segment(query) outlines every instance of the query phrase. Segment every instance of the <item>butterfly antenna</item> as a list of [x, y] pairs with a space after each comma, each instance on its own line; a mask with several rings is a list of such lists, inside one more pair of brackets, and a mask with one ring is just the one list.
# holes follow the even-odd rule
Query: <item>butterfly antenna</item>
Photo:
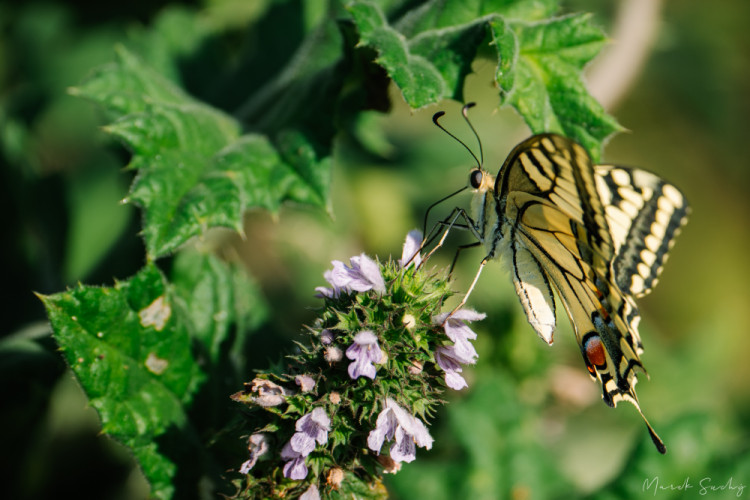
[[[433, 115], [433, 123], [439, 128], [463, 146], [469, 153], [474, 159], [478, 167], [482, 165], [480, 161], [477, 157], [466, 144], [453, 134], [450, 132], [439, 123], [439, 119], [446, 113], [443, 111], [439, 111]], [[469, 104], [463, 107], [465, 109]]]
[[480, 163], [479, 167], [483, 165], [483, 150], [481, 141], [479, 135], [470, 121], [468, 117], [468, 110], [476, 105], [473, 101], [463, 106], [462, 110], [462, 114], [466, 122], [472, 131], [478, 143], [480, 155]]

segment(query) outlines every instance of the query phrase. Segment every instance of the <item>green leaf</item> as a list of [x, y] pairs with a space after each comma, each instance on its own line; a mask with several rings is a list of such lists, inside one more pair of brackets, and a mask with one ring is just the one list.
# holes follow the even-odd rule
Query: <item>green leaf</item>
[[194, 434], [188, 422], [186, 408], [204, 378], [193, 358], [187, 321], [174, 308], [174, 297], [160, 271], [150, 264], [129, 281], [117, 282], [113, 288], [79, 286], [69, 291], [41, 297], [53, 328], [55, 338], [73, 372], [102, 421], [102, 430], [131, 449], [152, 486], [154, 496], [165, 499], [172, 497], [177, 466], [170, 450], [156, 441], [168, 431], [179, 430], [183, 447], [190, 447]]
[[514, 28], [518, 40], [519, 54], [516, 66], [515, 82], [506, 100], [517, 109], [534, 133], [547, 132], [559, 132], [572, 138], [588, 149], [595, 161], [599, 159], [602, 141], [621, 128], [614, 118], [607, 114], [601, 106], [587, 91], [581, 77], [582, 68], [600, 51], [606, 41], [604, 34], [590, 22], [590, 15], [572, 15], [532, 24], [515, 24]]
[[127, 199], [145, 209], [143, 233], [149, 258], [154, 259], [176, 250], [190, 238], [204, 234], [207, 229], [221, 225], [242, 232], [242, 215], [251, 206], [276, 211], [282, 202], [289, 200], [319, 206], [327, 204], [330, 162], [321, 156], [305, 136], [289, 132], [279, 137], [275, 146], [263, 133], [240, 136], [241, 124], [224, 113], [200, 102], [183, 92], [179, 87], [150, 68], [125, 48], [117, 50], [117, 61], [101, 69], [72, 92], [100, 102], [117, 120], [105, 129], [122, 139], [134, 153], [129, 167], [139, 171]]
[[359, 0], [351, 3], [348, 8], [359, 33], [360, 44], [376, 51], [375, 63], [383, 67], [412, 108], [420, 108], [447, 98], [463, 101], [463, 86], [465, 78], [471, 71], [471, 63], [479, 50], [490, 45], [494, 47], [497, 66], [495, 77], [502, 103], [514, 106], [534, 133], [557, 132], [571, 137], [589, 150], [595, 160], [599, 158], [602, 142], [620, 128], [615, 119], [608, 115], [588, 92], [581, 78], [583, 67], [600, 51], [607, 38], [592, 24], [589, 15], [577, 15], [554, 18], [545, 18], [556, 11], [556, 1], [531, 2], [502, 0], [483, 2], [466, 2], [459, 0], [428, 1], [403, 14], [399, 19], [389, 22], [385, 13], [373, 1]]
[[194, 251], [181, 251], [174, 260], [171, 276], [176, 294], [181, 300], [192, 327], [192, 335], [204, 346], [211, 363], [216, 364], [221, 360], [229, 342], [233, 345], [232, 353], [236, 358], [241, 355], [242, 347], [249, 333], [260, 325], [266, 318], [268, 311], [258, 286], [243, 269], [234, 264], [229, 264], [210, 254], [206, 254]]

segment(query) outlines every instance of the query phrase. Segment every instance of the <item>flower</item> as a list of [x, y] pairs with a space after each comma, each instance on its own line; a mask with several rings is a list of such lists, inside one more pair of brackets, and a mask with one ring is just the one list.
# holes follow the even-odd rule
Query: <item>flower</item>
[[346, 354], [347, 358], [355, 361], [349, 364], [348, 371], [351, 378], [356, 379], [361, 376], [364, 376], [374, 380], [376, 373], [376, 368], [372, 363], [380, 361], [382, 357], [382, 352], [377, 342], [377, 338], [374, 333], [368, 330], [363, 330], [354, 337], [354, 343], [347, 349]]
[[400, 267], [404, 268], [413, 265], [417, 267], [421, 264], [422, 258], [419, 252], [423, 237], [421, 231], [415, 229], [409, 232], [404, 243], [401, 258], [398, 262]]
[[465, 321], [473, 321], [485, 319], [486, 314], [477, 312], [469, 309], [461, 309], [453, 313], [444, 313], [433, 317], [433, 323], [443, 325], [445, 333], [455, 344], [454, 358], [462, 360], [468, 360], [463, 362], [473, 362], [478, 356], [477, 352], [469, 340], [476, 339], [477, 335], [466, 325]]
[[438, 347], [435, 352], [435, 358], [438, 365], [445, 373], [445, 384], [456, 391], [469, 386], [461, 374], [463, 364], [474, 364], [478, 356], [474, 347], [469, 341], [477, 338], [477, 334], [468, 327], [465, 322], [484, 319], [487, 315], [468, 309], [461, 309], [452, 313], [444, 313], [433, 317], [434, 324], [443, 325], [444, 330], [449, 339], [454, 342], [454, 345]]
[[335, 405], [336, 405], [340, 404], [341, 400], [341, 396], [339, 392], [333, 391], [328, 394], [328, 398], [331, 403]]
[[461, 363], [474, 363], [473, 359], [466, 360], [457, 356], [455, 346], [441, 346], [436, 349], [435, 354], [436, 361], [439, 367], [445, 371], [445, 384], [456, 391], [469, 386], [461, 374], [459, 373], [462, 372]]
[[250, 458], [245, 462], [244, 462], [240, 468], [240, 473], [247, 474], [254, 466], [259, 456], [263, 455], [268, 449], [268, 442], [265, 434], [259, 433], [251, 435], [248, 441], [248, 449], [250, 453]]
[[302, 480], [307, 476], [308, 470], [305, 464], [303, 455], [293, 449], [290, 441], [283, 446], [281, 453], [281, 458], [287, 461], [283, 467], [283, 475], [289, 479], [298, 480]]
[[396, 462], [412, 462], [416, 457], [416, 445], [428, 449], [432, 447], [433, 440], [424, 424], [418, 419], [402, 408], [390, 398], [387, 397], [385, 407], [378, 416], [375, 429], [368, 434], [368, 447], [373, 451], [380, 453], [384, 440], [395, 441], [389, 452], [392, 459]]
[[295, 427], [297, 431], [292, 437], [289, 443], [294, 451], [303, 456], [307, 456], [315, 447], [315, 442], [322, 445], [326, 443], [331, 422], [324, 409], [320, 407], [317, 407], [309, 413], [301, 417], [296, 423]]
[[320, 297], [334, 298], [339, 296], [342, 291], [348, 293], [353, 292], [364, 292], [372, 289], [379, 293], [385, 293], [385, 283], [377, 263], [364, 254], [350, 258], [350, 263], [351, 267], [346, 266], [343, 262], [337, 260], [332, 261], [333, 269], [329, 270], [324, 273], [324, 277], [333, 288], [317, 287], [316, 290]]
[[251, 393], [255, 393], [258, 395], [251, 398], [257, 404], [263, 407], [273, 407], [285, 402], [285, 396], [289, 393], [286, 389], [269, 380], [259, 378], [255, 378], [251, 383], [249, 388]]
[[321, 341], [322, 344], [326, 345], [330, 345], [333, 341], [335, 337], [334, 333], [327, 329], [323, 329], [325, 330], [322, 330], [320, 335]]
[[297, 375], [295, 378], [295, 383], [301, 387], [302, 392], [309, 392], [313, 390], [315, 386], [316, 382], [311, 376], [302, 374], [304, 375]]
[[283, 473], [285, 477], [296, 480], [304, 479], [308, 472], [304, 459], [315, 447], [315, 441], [322, 445], [326, 443], [331, 422], [323, 407], [317, 407], [310, 412], [304, 415], [296, 422], [295, 427], [297, 431], [292, 437], [289, 442], [284, 445], [281, 452], [281, 458], [287, 461], [283, 468]]
[[342, 360], [343, 358], [343, 353], [341, 349], [332, 345], [331, 347], [327, 347], [324, 351], [324, 358], [328, 363], [332, 364]]
[[315, 484], [311, 484], [308, 488], [299, 498], [299, 500], [320, 500], [320, 494]]
[[344, 479], [345, 474], [343, 469], [339, 467], [332, 467], [328, 472], [326, 479], [326, 484], [331, 486], [338, 491]]

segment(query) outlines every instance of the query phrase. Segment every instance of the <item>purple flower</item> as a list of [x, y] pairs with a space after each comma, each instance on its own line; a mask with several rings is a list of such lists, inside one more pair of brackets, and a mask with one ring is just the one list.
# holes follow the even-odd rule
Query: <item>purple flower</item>
[[293, 450], [290, 442], [284, 445], [281, 452], [281, 458], [287, 461], [283, 467], [283, 475], [289, 479], [298, 480], [302, 480], [307, 476], [308, 470], [304, 461], [304, 456], [294, 450]]
[[317, 407], [309, 413], [300, 418], [296, 423], [295, 427], [298, 432], [294, 434], [289, 442], [285, 444], [281, 452], [281, 458], [287, 461], [282, 469], [285, 477], [296, 480], [305, 479], [308, 471], [304, 459], [315, 447], [315, 442], [322, 445], [327, 441], [330, 428], [330, 419], [322, 408]]
[[465, 321], [473, 321], [485, 319], [486, 314], [477, 312], [469, 309], [461, 309], [450, 315], [450, 313], [444, 313], [436, 316], [432, 319], [434, 324], [442, 324], [446, 334], [455, 345], [455, 356], [457, 359], [470, 360], [475, 360], [478, 356], [477, 352], [469, 340], [476, 339], [477, 335], [466, 325]]
[[401, 259], [398, 262], [400, 267], [404, 268], [413, 265], [417, 267], [421, 264], [422, 258], [419, 252], [421, 245], [423, 236], [420, 230], [413, 230], [408, 233], [403, 246], [402, 255]]
[[299, 500], [320, 500], [320, 494], [315, 484], [311, 484], [307, 490], [299, 497]]
[[456, 391], [469, 386], [461, 374], [463, 364], [474, 364], [478, 355], [470, 340], [476, 339], [477, 334], [468, 327], [465, 322], [483, 319], [487, 315], [468, 309], [461, 309], [452, 314], [444, 313], [433, 318], [434, 324], [442, 324], [446, 334], [454, 344], [450, 346], [441, 346], [436, 349], [435, 356], [438, 366], [445, 371], [445, 384]]
[[368, 434], [368, 447], [379, 454], [385, 440], [395, 441], [389, 451], [390, 457], [396, 462], [412, 462], [416, 457], [416, 446], [431, 449], [433, 440], [424, 424], [418, 419], [402, 408], [391, 398], [387, 398], [385, 407], [378, 416], [375, 429]]
[[254, 466], [258, 458], [268, 450], [268, 443], [265, 434], [259, 433], [251, 435], [248, 441], [248, 449], [250, 453], [250, 459], [243, 463], [240, 469], [240, 473], [247, 474]]
[[385, 283], [377, 263], [364, 254], [350, 258], [350, 267], [338, 260], [332, 261], [333, 269], [325, 272], [324, 277], [332, 287], [331, 289], [323, 287], [317, 287], [316, 290], [320, 296], [329, 298], [338, 297], [342, 291], [348, 293], [353, 292], [362, 292], [370, 290], [374, 290], [379, 293], [385, 293]]
[[469, 386], [461, 374], [462, 370], [461, 363], [473, 363], [474, 360], [465, 361], [457, 357], [455, 353], [455, 346], [443, 346], [437, 348], [435, 352], [436, 361], [439, 367], [445, 371], [445, 384], [456, 391]]
[[302, 392], [309, 392], [313, 390], [316, 384], [315, 380], [311, 376], [303, 374], [304, 375], [297, 375], [295, 378], [295, 383], [300, 386]]
[[308, 455], [315, 447], [315, 442], [322, 445], [326, 443], [331, 422], [324, 409], [320, 407], [317, 407], [309, 413], [301, 417], [296, 423], [295, 427], [297, 431], [292, 437], [289, 443], [292, 449], [303, 457]]
[[329, 345], [334, 341], [335, 337], [334, 333], [327, 329], [325, 329], [320, 332], [321, 343], [325, 345]]
[[349, 364], [348, 371], [351, 378], [356, 379], [361, 376], [364, 376], [374, 380], [376, 373], [376, 368], [372, 363], [380, 361], [382, 357], [382, 352], [377, 342], [377, 338], [370, 330], [365, 330], [358, 333], [354, 338], [354, 343], [346, 350], [346, 356], [350, 359], [355, 361]]

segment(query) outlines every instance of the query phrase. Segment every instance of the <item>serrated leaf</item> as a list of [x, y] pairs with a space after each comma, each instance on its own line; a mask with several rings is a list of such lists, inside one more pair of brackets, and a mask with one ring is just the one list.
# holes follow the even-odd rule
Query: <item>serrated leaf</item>
[[358, 31], [361, 45], [374, 49], [377, 54], [376, 63], [383, 67], [400, 90], [407, 103], [413, 108], [420, 108], [447, 98], [463, 101], [462, 90], [465, 78], [471, 71], [471, 63], [479, 49], [488, 44], [494, 46], [497, 65], [495, 76], [502, 102], [514, 106], [534, 133], [555, 132], [565, 134], [583, 145], [598, 160], [603, 140], [621, 128], [587, 91], [580, 76], [583, 68], [599, 51], [607, 40], [602, 32], [591, 23], [590, 16], [578, 15], [544, 19], [555, 12], [557, 3], [553, 0], [536, 2], [501, 0], [482, 2], [467, 2], [460, 0], [427, 1], [402, 14], [400, 19], [390, 22], [375, 2], [361, 0], [350, 3], [348, 7]]
[[588, 149], [595, 161], [599, 159], [602, 141], [621, 128], [614, 118], [607, 114], [602, 107], [587, 91], [581, 77], [582, 68], [600, 51], [606, 41], [604, 34], [590, 22], [590, 15], [573, 15], [532, 24], [514, 24], [519, 47], [514, 87], [508, 97], [508, 102], [518, 110], [534, 133], [547, 132], [559, 132], [572, 138]]
[[193, 358], [187, 324], [173, 308], [173, 296], [161, 272], [155, 266], [148, 266], [129, 280], [116, 283], [113, 288], [79, 286], [69, 291], [41, 297], [53, 328], [55, 338], [72, 370], [92, 405], [100, 415], [103, 431], [132, 449], [153, 489], [152, 494], [159, 498], [170, 498], [174, 490], [173, 480], [178, 467], [166, 449], [157, 446], [156, 439], [170, 429], [179, 429], [186, 442], [193, 434], [187, 419], [186, 408], [204, 377]]
[[276, 145], [263, 133], [240, 136], [241, 126], [235, 119], [189, 96], [175, 84], [160, 75], [124, 48], [119, 48], [115, 63], [102, 68], [73, 92], [101, 103], [117, 120], [105, 129], [122, 139], [134, 153], [129, 167], [139, 170], [128, 199], [144, 209], [144, 225], [142, 233], [151, 260], [176, 250], [190, 238], [202, 235], [210, 227], [223, 226], [242, 232], [242, 214], [250, 207], [259, 207], [274, 211], [286, 200], [325, 207], [328, 196], [330, 164], [302, 134], [289, 132], [276, 138]]
[[226, 263], [213, 255], [192, 251], [183, 251], [176, 256], [171, 273], [171, 278], [176, 295], [182, 300], [192, 328], [192, 334], [205, 348], [211, 363], [219, 362], [230, 341], [240, 350], [250, 330], [255, 328], [267, 317], [268, 311], [257, 284], [239, 266]]
[[368, 1], [354, 1], [348, 7], [358, 29], [361, 43], [376, 50], [378, 54], [377, 63], [384, 67], [411, 107], [418, 108], [449, 98], [463, 100], [462, 89], [465, 77], [471, 72], [471, 64], [479, 48], [491, 43], [495, 46], [499, 67], [498, 72], [502, 74], [501, 88], [507, 91], [512, 84], [512, 69], [516, 53], [515, 36], [506, 27], [506, 19], [533, 21], [550, 14], [557, 9], [557, 2], [553, 0], [533, 2], [517, 0], [499, 0], [484, 2], [467, 2], [460, 0], [427, 1], [402, 15], [400, 19], [389, 24], [384, 13], [375, 3]]

